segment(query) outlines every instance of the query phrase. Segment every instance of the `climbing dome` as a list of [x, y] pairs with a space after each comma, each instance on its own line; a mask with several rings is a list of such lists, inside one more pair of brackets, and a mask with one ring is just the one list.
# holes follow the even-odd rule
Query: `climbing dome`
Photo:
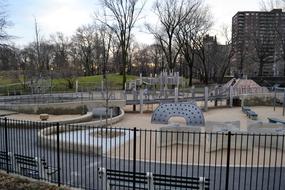
[[160, 124], [168, 124], [169, 119], [172, 117], [182, 117], [186, 120], [186, 124], [189, 126], [202, 126], [206, 123], [205, 122], [202, 110], [199, 107], [192, 103], [165, 103], [167, 104], [162, 104], [157, 107], [152, 116], [151, 123]]

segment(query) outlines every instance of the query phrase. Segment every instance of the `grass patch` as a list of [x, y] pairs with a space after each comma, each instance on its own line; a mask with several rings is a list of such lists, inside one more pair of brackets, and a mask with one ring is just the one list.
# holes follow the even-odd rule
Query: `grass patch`
[[60, 115], [64, 114], [68, 115], [79, 114], [83, 115], [87, 113], [88, 109], [86, 105], [81, 105], [83, 106], [78, 106], [74, 108], [61, 108], [47, 107], [41, 108], [41, 107], [37, 110], [37, 114], [45, 114]]
[[[79, 91], [80, 89], [81, 88], [87, 88], [94, 89], [100, 87], [101, 87], [101, 83], [103, 76], [101, 75], [97, 75], [95, 76], [85, 76], [79, 77], [77, 78], [79, 85]], [[108, 84], [112, 87], [110, 88], [122, 88], [122, 86], [123, 76], [118, 74], [108, 74], [107, 77]], [[64, 79], [54, 79], [52, 82], [54, 87], [53, 90], [54, 92], [59, 91], [63, 91], [61, 90], [68, 91], [74, 91], [74, 89], [68, 89], [67, 86], [67, 81]], [[138, 77], [131, 75], [127, 75], [127, 81], [136, 79]]]
[[[11, 95], [19, 95], [24, 94], [31, 93], [31, 90], [28, 88], [24, 89], [23, 86], [20, 81], [15, 81], [10, 78], [9, 79], [9, 75], [0, 74], [0, 95], [6, 95], [10, 94]], [[95, 76], [85, 76], [77, 77], [76, 80], [78, 80], [79, 86], [79, 90], [84, 89], [82, 90], [86, 90], [88, 89], [92, 90], [96, 88], [101, 87], [102, 75], [97, 75]], [[58, 78], [60, 79], [53, 79], [52, 82], [53, 89], [52, 90], [53, 93], [60, 92], [74, 92], [75, 90], [75, 84], [73, 89], [68, 88], [67, 82], [68, 81], [62, 78]], [[107, 76], [107, 80], [110, 87], [113, 88], [117, 89], [121, 89], [122, 87], [123, 76], [118, 74], [108, 74]], [[139, 77], [136, 76], [130, 75], [127, 75], [127, 81], [132, 80], [133, 80]], [[74, 82], [75, 83], [75, 79]]]

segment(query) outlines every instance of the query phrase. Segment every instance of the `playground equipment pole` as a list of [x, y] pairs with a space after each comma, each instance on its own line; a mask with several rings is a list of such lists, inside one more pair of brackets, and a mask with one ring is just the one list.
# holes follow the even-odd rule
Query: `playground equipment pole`
[[215, 96], [214, 106], [216, 107], [218, 103], [217, 97], [218, 93], [218, 88], [217, 90], [218, 86], [216, 84], [214, 91], [214, 98]]
[[179, 102], [178, 101], [179, 92], [178, 91], [178, 87], [176, 87], [175, 90], [175, 103]]
[[233, 107], [233, 86], [230, 86], [229, 93], [230, 98], [230, 102], [228, 103], [230, 103], [230, 107]]
[[274, 112], [276, 108], [276, 87], [274, 87], [274, 99], [273, 103], [274, 107]]
[[140, 89], [140, 112], [142, 115], [143, 111], [143, 89]]
[[283, 105], [282, 103], [283, 109], [283, 117], [285, 113], [285, 104], [284, 106], [285, 102], [285, 88], [284, 88], [283, 101]]
[[[137, 98], [136, 85], [134, 89], [133, 87], [133, 100], [136, 100]], [[136, 111], [136, 104], [134, 104], [133, 107], [133, 111]]]
[[192, 98], [195, 99], [195, 87], [193, 86], [192, 85], [191, 90]]
[[78, 93], [78, 80], [76, 80], [75, 85], [75, 92]]
[[204, 108], [205, 112], [208, 111], [208, 87], [205, 87], [205, 91], [204, 96], [205, 100], [204, 98]]

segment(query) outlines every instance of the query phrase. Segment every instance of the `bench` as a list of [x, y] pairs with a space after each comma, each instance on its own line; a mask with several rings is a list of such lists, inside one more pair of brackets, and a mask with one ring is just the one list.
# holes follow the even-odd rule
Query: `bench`
[[9, 154], [9, 152], [7, 156], [6, 152], [2, 151], [0, 151], [0, 169], [5, 170], [7, 170], [7, 162], [8, 164], [8, 168], [11, 172], [12, 168], [11, 165], [11, 161], [10, 157], [11, 158]]
[[271, 123], [278, 123], [285, 124], [285, 120], [283, 120], [276, 118], [268, 118], [270, 124]]
[[258, 115], [253, 111], [247, 111], [247, 115], [250, 119], [255, 120], [257, 120]]
[[7, 170], [7, 163], [8, 163], [9, 171], [14, 172], [21, 175], [38, 179], [42, 179], [52, 181], [52, 178], [53, 174], [57, 173], [57, 169], [52, 167], [48, 166], [45, 160], [43, 159], [39, 159], [38, 157], [34, 157], [17, 154], [14, 154], [10, 152], [8, 154], [8, 160], [7, 162], [7, 157], [6, 152], [0, 151], [0, 169]]
[[135, 189], [143, 189], [148, 190], [161, 189], [174, 189], [178, 188], [180, 189], [205, 190], [209, 190], [210, 183], [209, 179], [202, 177], [190, 177], [178, 176], [158, 174], [153, 174], [152, 172], [148, 172], [144, 173], [138, 172], [135, 173], [135, 179], [133, 172], [128, 171], [114, 170], [102, 168], [98, 168], [98, 174], [102, 182], [102, 190], [108, 190], [117, 189], [116, 187], [124, 189], [129, 189], [133, 188], [135, 182]]

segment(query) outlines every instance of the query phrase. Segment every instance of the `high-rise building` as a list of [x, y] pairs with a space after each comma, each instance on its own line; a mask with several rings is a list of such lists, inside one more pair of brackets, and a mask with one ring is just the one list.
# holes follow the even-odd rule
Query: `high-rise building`
[[262, 11], [254, 11], [238, 12], [232, 19], [232, 43], [234, 54], [232, 61], [233, 69], [236, 74], [254, 76], [276, 76], [284, 74], [284, 61], [282, 57], [283, 52], [282, 47], [285, 37], [285, 12], [282, 12], [282, 9], [274, 9], [268, 12]]

